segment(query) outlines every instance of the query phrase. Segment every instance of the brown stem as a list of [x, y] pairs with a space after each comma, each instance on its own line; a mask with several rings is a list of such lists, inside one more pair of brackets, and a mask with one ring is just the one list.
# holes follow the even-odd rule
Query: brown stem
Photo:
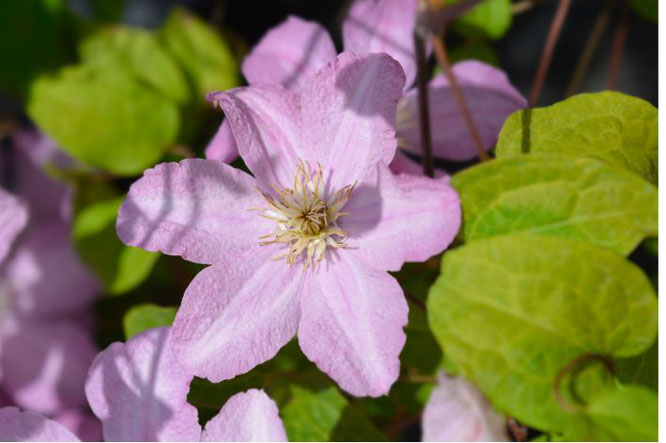
[[590, 361], [596, 361], [601, 362], [611, 375], [615, 376], [615, 369], [614, 364], [611, 358], [602, 354], [592, 353], [586, 353], [572, 360], [563, 367], [557, 374], [555, 378], [553, 388], [556, 401], [564, 410], [571, 412], [578, 412], [580, 408], [578, 405], [573, 405], [566, 400], [562, 395], [561, 390], [561, 385], [566, 375], [581, 367], [586, 363]]
[[565, 96], [568, 97], [576, 93], [589, 67], [589, 64], [601, 38], [608, 24], [612, 10], [617, 2], [617, 0], [607, 0], [601, 12], [597, 18], [590, 33], [572, 76], [566, 89]]
[[628, 18], [628, 0], [623, 0], [619, 21], [615, 30], [611, 55], [610, 76], [609, 74], [608, 89], [611, 90], [616, 90], [618, 81], [619, 70], [623, 56], [625, 43], [626, 39]]
[[188, 146], [184, 145], [175, 145], [171, 147], [171, 151], [173, 154], [182, 156], [186, 158], [195, 158], [196, 156], [194, 153]]
[[457, 104], [462, 114], [469, 132], [474, 142], [481, 162], [488, 160], [484, 145], [470, 111], [461, 88], [452, 70], [443, 38], [440, 36], [431, 35], [430, 39], [435, 56], [450, 85]]
[[527, 437], [528, 431], [526, 427], [518, 423], [514, 418], [510, 417], [507, 421], [507, 424], [510, 432], [516, 442], [523, 442], [527, 441]]
[[427, 309], [425, 303], [420, 299], [414, 295], [407, 291], [403, 291], [407, 299], [411, 301], [418, 307], [424, 311]]
[[432, 140], [430, 120], [430, 114], [427, 79], [426, 56], [425, 45], [422, 37], [416, 31], [413, 36], [414, 40], [417, 70], [417, 87], [419, 111], [419, 120], [423, 161], [424, 174], [431, 178], [434, 177], [434, 170], [432, 154]]
[[537, 103], [551, 63], [555, 47], [568, 12], [572, 0], [559, 0], [559, 4], [551, 24], [536, 74], [533, 83], [529, 100], [529, 106], [534, 107]]
[[520, 0], [512, 4], [511, 10], [512, 14], [517, 15], [526, 12], [530, 10], [538, 4], [542, 0]]

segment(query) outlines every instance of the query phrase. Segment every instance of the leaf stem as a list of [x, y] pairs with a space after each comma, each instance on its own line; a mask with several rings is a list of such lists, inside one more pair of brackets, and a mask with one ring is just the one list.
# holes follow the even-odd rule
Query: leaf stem
[[627, 32], [628, 16], [628, 0], [623, 0], [619, 19], [615, 31], [611, 53], [611, 58], [610, 73], [607, 88], [610, 90], [617, 90], [619, 70], [623, 56]]
[[419, 121], [423, 159], [423, 166], [424, 174], [432, 178], [434, 177], [434, 170], [432, 154], [432, 139], [430, 123], [430, 115], [426, 66], [426, 54], [424, 40], [417, 31], [413, 34], [414, 41], [417, 71], [417, 88], [419, 111]]
[[590, 33], [572, 76], [566, 89], [565, 96], [568, 97], [576, 93], [580, 86], [581, 82], [588, 70], [591, 59], [595, 52], [599, 42], [604, 33], [610, 19], [610, 15], [618, 0], [607, 0], [601, 12], [597, 18]]
[[550, 27], [538, 67], [536, 74], [534, 78], [529, 100], [529, 106], [534, 107], [537, 103], [551, 63], [555, 47], [572, 1], [570, 0], [559, 0], [558, 6]]
[[457, 104], [462, 114], [469, 132], [475, 144], [480, 161], [484, 163], [488, 158], [481, 138], [468, 106], [466, 100], [455, 75], [452, 70], [443, 37], [439, 36], [431, 35], [430, 40], [435, 56], [447, 79], [450, 85]]
[[581, 406], [577, 405], [573, 405], [564, 398], [561, 392], [561, 385], [566, 375], [567, 375], [583, 367], [583, 365], [591, 361], [596, 361], [602, 363], [609, 373], [613, 376], [615, 375], [615, 367], [612, 359], [606, 355], [595, 353], [586, 353], [575, 358], [565, 365], [557, 374], [555, 378], [553, 388], [556, 401], [563, 409], [569, 412], [578, 412]]

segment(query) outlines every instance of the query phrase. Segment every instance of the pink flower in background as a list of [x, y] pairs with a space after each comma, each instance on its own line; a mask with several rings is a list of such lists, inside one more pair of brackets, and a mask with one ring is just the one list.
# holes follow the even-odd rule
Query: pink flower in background
[[216, 381], [232, 378], [273, 357], [296, 333], [303, 353], [352, 395], [385, 395], [399, 374], [399, 354], [404, 344], [408, 307], [398, 282], [385, 271], [400, 269], [404, 261], [423, 261], [447, 248], [460, 227], [459, 197], [444, 179], [392, 174], [387, 167], [395, 152], [395, 110], [405, 82], [401, 65], [385, 54], [356, 55], [344, 53], [317, 74], [308, 78], [299, 94], [277, 85], [250, 86], [211, 96], [223, 108], [234, 131], [242, 157], [255, 177], [217, 161], [195, 159], [157, 165], [132, 186], [117, 218], [117, 234], [126, 244], [182, 257], [190, 261], [212, 265], [197, 275], [187, 290], [173, 326], [174, 346], [182, 364], [192, 373]]
[[20, 199], [0, 188], [0, 265], [7, 255], [13, 243], [16, 238], [24, 228], [27, 223], [28, 215], [28, 211], [27, 207]]
[[[31, 153], [37, 143], [40, 152], [57, 151], [54, 145], [35, 132], [19, 132], [14, 139], [9, 165], [2, 168], [11, 172], [10, 177], [3, 177], [30, 212], [29, 223], [12, 247], [0, 268], [0, 390], [6, 398], [6, 403], [43, 413], [61, 420], [77, 430], [94, 429], [93, 419], [82, 410], [86, 404], [83, 383], [87, 369], [96, 352], [90, 329], [86, 324], [87, 310], [99, 290], [95, 279], [79, 260], [70, 242], [69, 221], [71, 214], [71, 193], [67, 186], [48, 177], [40, 168], [47, 157], [34, 158]], [[85, 431], [84, 435], [94, 439], [94, 432]], [[1, 165], [8, 158], [0, 158]]]
[[438, 383], [432, 392], [425, 408], [422, 419], [422, 441], [509, 441], [506, 429], [506, 419], [496, 412], [480, 391], [473, 385], [461, 377], [454, 377], [441, 373]]
[[44, 441], [63, 442], [80, 441], [72, 432], [62, 425], [55, 421], [36, 413], [27, 411], [23, 412], [16, 407], [5, 407], [0, 409], [0, 441]]
[[[416, 74], [413, 40], [418, 0], [355, 0], [342, 26], [344, 50], [359, 53], [387, 53], [401, 64], [406, 74], [405, 92], [398, 104], [396, 128], [400, 148], [419, 155], [421, 151], [416, 88], [411, 88]], [[243, 74], [250, 84], [280, 84], [293, 91], [299, 92], [306, 81], [335, 57], [336, 49], [326, 30], [316, 23], [291, 16], [282, 23], [268, 31], [245, 59], [242, 66]], [[505, 73], [489, 65], [476, 61], [465, 61], [454, 65], [453, 70], [462, 88], [486, 149], [492, 148], [507, 117], [512, 113], [526, 106], [526, 101], [510, 83]], [[454, 99], [452, 91], [444, 75], [439, 73], [430, 83], [429, 92], [434, 155], [445, 159], [458, 161], [469, 160], [477, 155], [475, 145]], [[208, 158], [229, 162], [238, 156], [238, 149], [227, 118], [205, 151]], [[391, 165], [392, 171], [421, 175], [422, 169], [398, 150]]]
[[155, 328], [133, 337], [125, 343], [114, 343], [98, 355], [90, 369], [86, 385], [86, 393], [91, 407], [102, 422], [104, 438], [110, 441], [286, 441], [286, 435], [275, 403], [262, 391], [254, 389], [232, 396], [216, 416], [209, 421], [203, 430], [199, 424], [197, 409], [186, 401], [193, 376], [180, 366], [173, 353], [171, 328]]

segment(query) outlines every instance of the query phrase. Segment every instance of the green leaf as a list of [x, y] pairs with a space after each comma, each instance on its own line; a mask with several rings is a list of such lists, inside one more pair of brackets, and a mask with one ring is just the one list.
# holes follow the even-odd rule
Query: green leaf
[[529, 232], [542, 235], [549, 235], [590, 242], [626, 255], [632, 251], [644, 238], [658, 234], [658, 191], [654, 185], [623, 169], [592, 158], [542, 154], [495, 160], [472, 167], [454, 176], [451, 182], [460, 195], [464, 213], [463, 236], [466, 242], [516, 232]]
[[656, 25], [658, 22], [658, 0], [630, 0], [630, 4], [635, 12], [642, 17], [652, 22]]
[[[455, 22], [454, 29], [461, 34], [471, 36], [483, 36], [497, 39], [503, 36], [509, 29], [512, 21], [511, 0], [484, 0]], [[460, 0], [449, 1], [447, 3], [456, 3]]]
[[297, 387], [292, 387], [293, 398], [281, 412], [289, 441], [385, 441], [386, 439], [374, 426], [370, 421], [351, 406], [334, 386], [318, 392], [313, 392]]
[[[493, 48], [489, 45], [482, 41], [470, 40], [450, 51], [450, 59], [451, 63], [467, 60], [478, 60], [494, 66], [499, 67], [499, 60]], [[440, 70], [437, 72], [441, 72], [441, 68]]]
[[219, 34], [206, 23], [184, 9], [175, 8], [160, 31], [163, 40], [167, 48], [180, 63], [194, 85], [198, 99], [204, 101], [206, 94], [218, 90], [224, 90], [232, 88], [239, 84], [238, 65], [229, 47]]
[[132, 307], [124, 316], [123, 321], [125, 336], [127, 340], [140, 333], [149, 329], [165, 326], [170, 326], [175, 318], [177, 307], [163, 307], [148, 303]]
[[118, 68], [114, 69], [107, 65], [81, 65], [62, 69], [56, 77], [41, 77], [31, 88], [27, 111], [34, 121], [67, 152], [86, 164], [98, 167], [120, 175], [135, 175], [155, 164], [175, 139], [179, 128], [178, 109], [174, 103], [146, 86], [137, 83], [131, 75]]
[[160, 254], [124, 245], [118, 238], [115, 231], [115, 223], [118, 209], [124, 198], [115, 198], [108, 200], [98, 201], [82, 208], [75, 216], [72, 233], [74, 243], [81, 257], [94, 271], [102, 283], [106, 291], [114, 295], [122, 294], [136, 287], [146, 279]]
[[170, 54], [161, 44], [158, 38], [152, 32], [132, 27], [116, 25], [105, 27], [84, 39], [80, 45], [79, 50], [83, 62], [87, 64], [96, 64], [109, 65], [110, 69], [122, 68], [132, 75], [139, 82], [149, 86], [155, 91], [179, 104], [183, 104], [190, 100], [192, 94], [184, 74], [177, 63], [173, 60]]
[[658, 341], [656, 341], [646, 352], [630, 358], [616, 359], [615, 364], [618, 379], [625, 383], [641, 384], [650, 388], [656, 391], [658, 388]]
[[644, 100], [616, 92], [609, 92], [581, 94], [547, 107], [517, 111], [508, 118], [500, 134], [496, 149], [496, 155], [500, 158], [538, 152], [553, 152], [591, 156], [626, 168], [656, 184], [658, 163], [657, 144], [657, 109]]
[[658, 441], [658, 401], [656, 393], [642, 386], [630, 385], [619, 385], [613, 389], [608, 389], [596, 397], [587, 405], [586, 412], [595, 431], [578, 435], [575, 439], [582, 440], [594, 439], [605, 441]]
[[556, 375], [575, 358], [591, 353], [620, 358], [640, 354], [653, 344], [657, 331], [657, 300], [649, 281], [639, 268], [619, 255], [586, 243], [529, 234], [513, 234], [476, 241], [446, 253], [443, 257], [441, 275], [429, 293], [428, 310], [430, 325], [446, 356], [453, 361], [461, 373], [479, 386], [495, 407], [531, 427], [547, 432], [560, 432], [581, 427], [586, 421], [585, 415], [566, 412], [556, 401], [553, 391]]
[[0, 71], [0, 88], [12, 92], [18, 91], [20, 95], [26, 92], [28, 86], [35, 76], [40, 73], [55, 69], [70, 59], [71, 55], [68, 51], [66, 29], [66, 8], [64, 0], [21, 0], [17, 1], [0, 1], [0, 57], [3, 61]]

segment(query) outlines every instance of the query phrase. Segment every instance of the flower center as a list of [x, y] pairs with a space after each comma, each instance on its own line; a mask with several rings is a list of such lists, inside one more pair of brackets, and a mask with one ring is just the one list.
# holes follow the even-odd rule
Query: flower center
[[350, 197], [355, 185], [348, 185], [332, 194], [330, 198], [326, 199], [321, 165], [314, 174], [308, 163], [299, 159], [294, 179], [293, 188], [283, 188], [276, 184], [272, 184], [279, 197], [275, 198], [259, 190], [267, 204], [267, 208], [257, 208], [263, 217], [276, 222], [275, 231], [260, 237], [260, 245], [283, 243], [289, 248], [286, 252], [275, 257], [275, 259], [285, 258], [291, 266], [304, 256], [304, 269], [322, 262], [327, 247], [342, 248], [346, 246], [347, 234], [337, 226], [338, 218], [349, 214], [340, 211]]

